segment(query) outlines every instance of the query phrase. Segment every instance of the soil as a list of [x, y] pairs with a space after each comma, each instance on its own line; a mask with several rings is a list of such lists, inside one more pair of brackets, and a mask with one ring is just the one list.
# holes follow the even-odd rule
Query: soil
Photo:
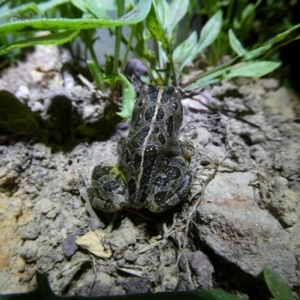
[[[125, 210], [113, 215], [93, 210], [87, 198], [80, 172], [89, 176], [96, 165], [114, 165], [117, 161], [116, 143], [129, 126], [114, 114], [120, 107], [120, 103], [109, 103], [108, 92], [99, 92], [81, 76], [73, 76], [72, 61], [67, 52], [56, 47], [37, 46], [23, 62], [1, 71], [0, 90], [10, 91], [11, 107], [17, 101], [23, 105], [0, 124], [0, 210], [1, 228], [0, 293], [24, 292], [35, 288], [35, 270], [47, 274], [52, 289], [56, 294], [90, 296], [219, 288], [248, 299], [267, 299], [270, 295], [261, 276], [264, 267], [272, 269], [281, 275], [293, 290], [295, 299], [299, 299], [300, 215], [300, 117], [300, 102], [297, 96], [278, 83], [277, 79], [238, 79], [205, 88], [200, 91], [187, 92], [183, 101], [185, 116], [182, 132], [197, 148], [194, 183], [189, 196], [179, 205], [161, 214], [155, 214], [145, 210]], [[21, 116], [26, 116], [27, 124], [15, 122]], [[0, 112], [6, 116], [7, 104]], [[0, 96], [0, 106], [5, 93]]]

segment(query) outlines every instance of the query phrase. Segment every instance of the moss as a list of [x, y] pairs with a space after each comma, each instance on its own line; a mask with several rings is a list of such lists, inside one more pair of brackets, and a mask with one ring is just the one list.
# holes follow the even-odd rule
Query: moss
[[13, 135], [28, 135], [32, 133], [37, 130], [39, 126], [31, 111], [12, 94], [5, 90], [0, 90], [0, 130]]

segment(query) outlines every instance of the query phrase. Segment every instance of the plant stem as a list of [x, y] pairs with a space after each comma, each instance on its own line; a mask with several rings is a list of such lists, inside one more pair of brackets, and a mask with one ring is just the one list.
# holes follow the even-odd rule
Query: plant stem
[[[117, 28], [116, 26], [116, 38], [114, 55], [113, 64], [113, 74], [117, 74], [118, 68], [119, 57], [121, 41], [122, 37], [122, 26], [118, 26]], [[123, 0], [119, 0], [117, 1], [118, 13], [118, 17], [120, 17], [125, 14], [124, 13], [125, 5], [125, 1]]]
[[136, 24], [132, 25], [131, 33], [129, 39], [130, 40], [126, 43], [126, 50], [122, 61], [121, 68], [120, 72], [123, 73], [124, 70], [126, 65], [128, 54], [130, 50], [131, 44], [132, 46], [132, 41], [135, 35], [136, 28], [137, 28]]

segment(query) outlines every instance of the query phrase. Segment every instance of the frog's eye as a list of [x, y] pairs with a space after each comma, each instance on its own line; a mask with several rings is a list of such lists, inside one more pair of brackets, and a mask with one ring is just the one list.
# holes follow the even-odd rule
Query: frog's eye
[[136, 94], [137, 94], [137, 97], [144, 96], [146, 96], [147, 95], [149, 91], [148, 91], [151, 86], [145, 85], [143, 85], [140, 89]]

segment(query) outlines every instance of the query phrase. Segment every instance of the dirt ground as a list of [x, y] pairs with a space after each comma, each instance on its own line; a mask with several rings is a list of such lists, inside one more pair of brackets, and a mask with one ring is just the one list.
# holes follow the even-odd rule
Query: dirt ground
[[[39, 46], [17, 65], [1, 71], [0, 90], [10, 91], [17, 99], [5, 93], [0, 94], [0, 137], [0, 253], [0, 293], [24, 292], [35, 288], [35, 269], [47, 275], [54, 292], [61, 295], [81, 295], [88, 296], [219, 288], [248, 299], [266, 299], [269, 294], [260, 274], [266, 266], [283, 276], [293, 290], [297, 300], [300, 287], [299, 263], [300, 253], [300, 100], [274, 79], [238, 79], [205, 88], [195, 93], [186, 93], [183, 101], [185, 116], [182, 133], [192, 141], [197, 150], [194, 169], [196, 174], [190, 194], [181, 204], [161, 214], [155, 214], [145, 210], [135, 211], [125, 210], [115, 215], [94, 211], [89, 203], [79, 171], [90, 177], [94, 165], [114, 165], [117, 161], [116, 144], [129, 126], [114, 114], [119, 104], [108, 104], [107, 97], [79, 76], [72, 74], [72, 62], [67, 52], [51, 47]], [[14, 119], [26, 119], [26, 123], [11, 121]], [[15, 110], [17, 100], [24, 104]], [[11, 114], [7, 112], [7, 107], [13, 107]]]

